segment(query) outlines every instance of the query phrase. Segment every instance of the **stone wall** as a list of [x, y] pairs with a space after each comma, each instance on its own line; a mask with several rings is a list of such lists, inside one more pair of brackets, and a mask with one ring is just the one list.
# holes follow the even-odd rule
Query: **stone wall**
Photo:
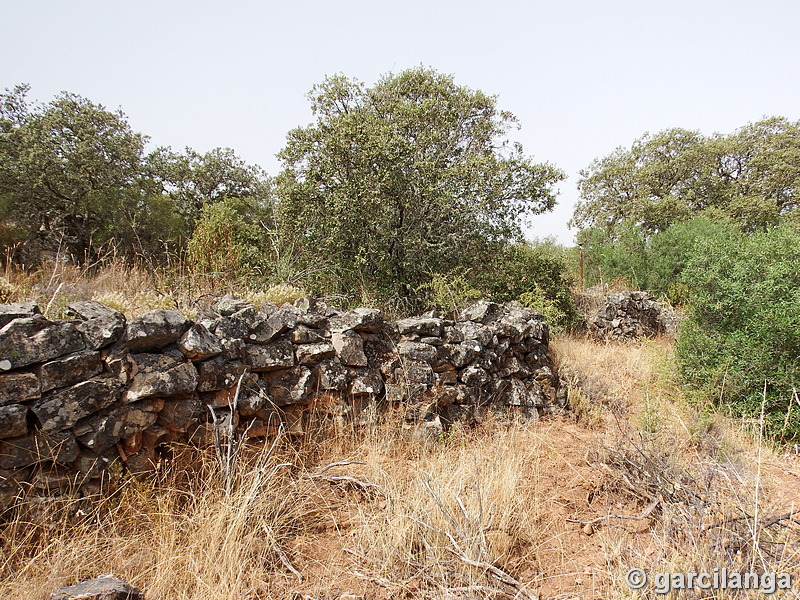
[[603, 304], [597, 312], [587, 323], [590, 334], [597, 338], [604, 339], [636, 339], [644, 337], [650, 337], [669, 332], [674, 333], [677, 323], [674, 318], [668, 319], [663, 306], [653, 298], [651, 294], [641, 291], [623, 291], [606, 296]]
[[489, 409], [533, 419], [566, 405], [566, 391], [559, 386], [548, 349], [548, 329], [540, 314], [519, 306], [480, 302], [465, 310], [455, 322], [434, 313], [387, 323], [379, 310], [364, 308], [343, 312], [308, 297], [280, 307], [267, 303], [258, 309], [247, 302], [226, 295], [190, 319], [175, 311], [157, 309], [127, 322], [123, 314], [94, 301], [70, 303], [67, 320], [48, 320], [33, 303], [0, 305], [0, 507], [10, 505], [23, 487], [42, 494], [67, 489], [93, 493], [110, 462], [122, 460], [133, 473], [152, 469], [169, 442], [212, 443], [214, 423], [233, 423], [240, 435], [269, 438], [280, 428], [301, 435], [309, 418], [360, 419], [368, 407], [396, 404], [406, 407], [407, 418], [444, 428], [456, 420], [479, 420]]

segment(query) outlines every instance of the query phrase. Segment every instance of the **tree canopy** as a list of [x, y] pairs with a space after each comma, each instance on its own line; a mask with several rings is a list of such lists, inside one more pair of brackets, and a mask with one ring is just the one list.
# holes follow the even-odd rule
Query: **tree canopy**
[[800, 195], [800, 122], [793, 122], [781, 117], [772, 117], [743, 127], [729, 135], [704, 136], [697, 132], [676, 128], [663, 131], [654, 135], [646, 134], [634, 142], [630, 148], [618, 148], [608, 156], [594, 161], [582, 174], [578, 184], [581, 195], [571, 223], [582, 228], [599, 227], [611, 234], [622, 223], [637, 225], [651, 233], [662, 231], [674, 223], [684, 221], [705, 211], [731, 218], [746, 232], [772, 227], [796, 209]]
[[521, 236], [520, 219], [551, 209], [555, 203], [554, 184], [563, 178], [563, 173], [551, 165], [534, 163], [506, 134], [517, 122], [511, 113], [497, 109], [496, 98], [454, 83], [454, 78], [422, 67], [383, 77], [371, 88], [342, 76], [330, 77], [312, 89], [309, 97], [316, 122], [289, 132], [286, 146], [279, 155], [285, 167], [278, 179], [279, 206], [282, 225], [291, 237], [302, 239], [312, 261], [331, 262], [349, 286], [364, 281], [388, 297], [410, 298], [432, 272], [442, 273], [471, 261], [480, 261], [495, 244]]

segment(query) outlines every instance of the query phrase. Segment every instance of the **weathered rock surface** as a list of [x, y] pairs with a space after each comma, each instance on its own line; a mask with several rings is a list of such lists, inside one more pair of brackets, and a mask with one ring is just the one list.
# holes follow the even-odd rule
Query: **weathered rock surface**
[[122, 313], [95, 301], [79, 301], [68, 304], [67, 314], [77, 317], [83, 321], [76, 326], [83, 335], [89, 349], [98, 350], [119, 340], [125, 331], [126, 319]]
[[631, 340], [646, 337], [652, 337], [664, 332], [666, 327], [662, 312], [662, 306], [649, 293], [640, 291], [624, 291], [607, 296], [604, 304], [597, 313], [588, 323], [589, 332], [595, 337], [605, 339], [627, 339]]
[[51, 594], [50, 600], [144, 600], [144, 594], [138, 589], [111, 575], [103, 575], [97, 578], [77, 584], [60, 588]]
[[41, 425], [41, 430], [45, 432], [54, 432], [67, 430], [74, 426], [79, 420], [113, 404], [120, 399], [122, 392], [122, 387], [118, 381], [112, 378], [97, 377], [77, 384], [73, 386], [46, 394], [42, 398], [31, 403], [31, 410]]
[[23, 402], [41, 397], [41, 386], [38, 378], [34, 373], [24, 372], [11, 372], [13, 373], [0, 374], [0, 406], [14, 403]]
[[52, 322], [37, 314], [32, 317], [19, 318], [10, 322], [0, 330], [0, 372], [7, 371], [50, 360], [85, 348], [85, 343], [73, 324], [61, 322]]
[[128, 325], [124, 339], [125, 346], [132, 353], [154, 352], [160, 350], [169, 345], [178, 341], [181, 337], [191, 326], [192, 322], [178, 312], [173, 310], [157, 309], [146, 313], [132, 320]]

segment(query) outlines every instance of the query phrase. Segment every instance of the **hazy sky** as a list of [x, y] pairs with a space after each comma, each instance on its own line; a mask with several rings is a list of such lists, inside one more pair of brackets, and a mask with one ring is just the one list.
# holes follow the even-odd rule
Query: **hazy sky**
[[305, 94], [327, 75], [341, 73], [372, 85], [380, 75], [421, 65], [455, 75], [457, 83], [498, 95], [499, 107], [516, 113], [523, 127], [513, 135], [536, 160], [553, 162], [570, 176], [560, 187], [559, 205], [554, 213], [534, 218], [529, 236], [555, 235], [566, 244], [574, 240], [566, 225], [575, 202], [578, 171], [621, 144], [626, 146], [642, 134], [676, 126], [708, 132], [727, 132], [771, 114], [800, 119], [800, 0], [699, 0], [685, 1], [559, 0], [519, 2], [421, 1], [312, 1], [284, 2], [229, 0], [222, 2], [152, 0], [120, 1], [4, 0], [0, 14], [0, 89], [29, 82], [32, 98], [47, 102], [61, 90], [77, 93], [113, 109], [122, 107], [134, 129], [150, 136], [152, 144], [206, 151], [219, 146], [231, 147], [248, 162], [260, 164], [272, 175], [279, 169], [274, 155], [284, 144], [286, 132], [313, 120]]

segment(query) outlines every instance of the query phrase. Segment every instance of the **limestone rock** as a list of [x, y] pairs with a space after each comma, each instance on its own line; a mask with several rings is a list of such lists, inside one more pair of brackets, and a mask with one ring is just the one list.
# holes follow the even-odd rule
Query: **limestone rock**
[[463, 310], [459, 316], [459, 321], [472, 321], [485, 324], [491, 323], [499, 319], [506, 312], [502, 305], [493, 302], [479, 301]]
[[13, 372], [15, 373], [0, 374], [0, 406], [17, 403], [39, 398], [41, 395], [41, 391], [39, 379], [34, 373], [22, 372]]
[[118, 311], [95, 301], [79, 301], [68, 304], [67, 315], [78, 317], [82, 322], [77, 325], [77, 329], [82, 333], [88, 348], [98, 350], [115, 342], [123, 335], [126, 323], [125, 315]]
[[405, 319], [395, 322], [399, 335], [407, 335], [416, 334], [420, 336], [429, 336], [438, 338], [442, 335], [443, 321], [437, 318], [428, 318], [417, 317]]
[[332, 333], [341, 332], [348, 330], [376, 333], [380, 332], [384, 324], [383, 316], [380, 310], [368, 308], [357, 308], [329, 319], [329, 326]]
[[343, 390], [347, 388], [348, 382], [347, 369], [340, 363], [336, 361], [325, 361], [314, 368], [315, 378], [321, 390]]
[[337, 356], [342, 364], [350, 366], [359, 366], [364, 367], [368, 365], [368, 361], [364, 351], [364, 343], [362, 338], [353, 330], [347, 330], [339, 332], [332, 333], [332, 344]]
[[375, 370], [367, 370], [359, 371], [352, 379], [349, 392], [353, 396], [377, 396], [383, 393], [384, 389], [384, 384], [379, 372]]
[[10, 438], [22, 436], [28, 433], [28, 429], [27, 419], [28, 413], [28, 407], [16, 404], [5, 406], [0, 406], [0, 438]]
[[334, 357], [336, 353], [333, 345], [328, 341], [323, 342], [297, 345], [295, 349], [295, 354], [298, 364], [308, 366], [313, 366], [327, 359]]
[[132, 586], [112, 575], [103, 575], [94, 579], [70, 586], [59, 588], [51, 594], [50, 600], [144, 600], [144, 595], [139, 589]]
[[158, 354], [150, 354], [144, 353], [130, 355], [135, 365], [134, 375], [122, 400], [127, 403], [154, 396], [167, 397], [194, 392], [198, 385], [198, 372], [193, 363], [182, 359], [182, 355]]
[[165, 401], [164, 408], [160, 411], [157, 423], [162, 426], [168, 429], [182, 433], [186, 433], [197, 426], [207, 413], [207, 410], [197, 396], [190, 396], [189, 398], [177, 400], [169, 400]]
[[237, 298], [231, 295], [225, 295], [214, 302], [211, 307], [214, 311], [222, 316], [229, 316], [239, 311], [252, 306], [252, 304], [245, 300]]
[[13, 320], [20, 318], [26, 318], [41, 314], [39, 307], [33, 302], [17, 302], [19, 303], [0, 304], [0, 328], [4, 327]]
[[267, 345], [261, 345], [245, 344], [245, 362], [253, 371], [260, 372], [264, 372], [295, 366], [295, 359], [294, 348], [290, 341], [282, 338], [281, 340]]
[[217, 337], [212, 334], [206, 327], [200, 324], [193, 324], [181, 337], [178, 341], [178, 347], [187, 358], [192, 361], [198, 361], [205, 360], [219, 354], [223, 351], [222, 345]]
[[198, 391], [205, 392], [230, 388], [236, 385], [240, 376], [247, 371], [247, 366], [241, 362], [229, 361], [219, 356], [212, 359], [202, 362], [197, 365], [199, 376], [197, 387]]
[[19, 318], [10, 322], [0, 330], [0, 372], [15, 369], [37, 363], [48, 361], [63, 355], [83, 350], [86, 345], [73, 324], [64, 322], [52, 322], [37, 314], [32, 317]]
[[41, 430], [48, 433], [66, 430], [74, 426], [79, 420], [113, 404], [119, 400], [122, 392], [122, 387], [118, 381], [112, 378], [107, 378], [98, 377], [46, 394], [42, 398], [31, 403], [31, 409], [41, 425]]
[[270, 397], [277, 406], [283, 406], [303, 402], [309, 400], [309, 395], [313, 388], [314, 378], [311, 370], [303, 366], [299, 366], [284, 370], [271, 376], [267, 382]]
[[437, 355], [437, 348], [428, 344], [412, 341], [401, 341], [397, 346], [397, 352], [402, 358], [409, 359], [416, 361], [426, 362], [430, 364], [435, 362]]
[[40, 380], [42, 393], [58, 388], [69, 386], [81, 382], [101, 373], [103, 369], [103, 363], [100, 353], [95, 351], [80, 351], [40, 365], [36, 370]]
[[130, 321], [123, 339], [126, 347], [133, 353], [155, 352], [179, 340], [184, 333], [191, 327], [192, 322], [178, 312], [173, 310], [157, 309], [146, 313]]

